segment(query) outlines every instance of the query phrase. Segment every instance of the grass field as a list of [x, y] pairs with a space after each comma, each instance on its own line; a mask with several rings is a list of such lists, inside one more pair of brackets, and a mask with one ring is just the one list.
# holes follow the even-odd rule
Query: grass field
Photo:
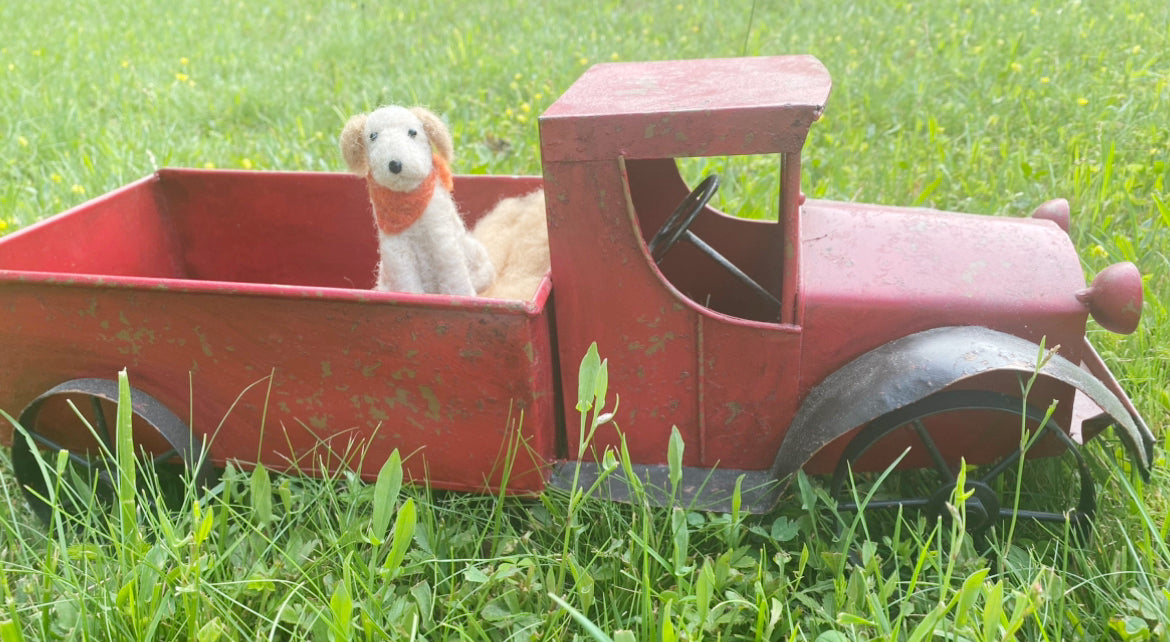
[[[806, 145], [804, 187], [809, 196], [1009, 215], [1022, 215], [1044, 200], [1065, 195], [1073, 206], [1073, 236], [1090, 275], [1118, 259], [1136, 261], [1146, 278], [1146, 311], [1141, 329], [1125, 338], [1092, 329], [1095, 341], [1162, 441], [1152, 481], [1136, 484], [1113, 466], [1111, 443], [1088, 448], [1101, 475], [1099, 518], [1089, 544], [1063, 536], [993, 543], [993, 556], [980, 555], [951, 528], [909, 520], [885, 527], [884, 538], [862, 547], [824, 527], [825, 497], [818, 480], [800, 479], [780, 512], [761, 518], [609, 504], [555, 494], [533, 501], [441, 494], [399, 485], [393, 461], [375, 487], [345, 476], [321, 481], [228, 469], [214, 494], [194, 493], [176, 514], [126, 509], [78, 534], [36, 524], [11, 480], [7, 455], [0, 456], [0, 641], [71, 639], [126, 640], [358, 639], [833, 640], [1170, 639], [1169, 477], [1163, 460], [1170, 394], [1170, 11], [1163, 0], [926, 3], [884, 2], [477, 2], [205, 2], [48, 1], [0, 4], [0, 235], [167, 166], [287, 170], [342, 170], [335, 138], [348, 115], [388, 102], [425, 104], [447, 116], [456, 137], [458, 173], [539, 173], [537, 117], [589, 65], [600, 61], [812, 53], [827, 65], [836, 82], [828, 107]], [[749, 160], [723, 164], [725, 209], [776, 188]]]

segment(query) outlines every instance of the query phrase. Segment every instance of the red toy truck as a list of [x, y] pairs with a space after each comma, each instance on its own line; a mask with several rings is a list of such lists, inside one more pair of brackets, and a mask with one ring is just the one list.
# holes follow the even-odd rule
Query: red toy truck
[[[704, 508], [721, 509], [739, 479], [746, 508], [765, 512], [777, 503], [783, 481], [797, 471], [836, 473], [835, 487], [854, 469], [883, 469], [911, 447], [900, 465], [938, 469], [942, 478], [935, 493], [885, 503], [930, 508], [953, 489], [958, 462], [993, 464], [988, 475], [969, 481], [988, 524], [1011, 511], [998, 505], [992, 479], [1019, 459], [1021, 425], [1041, 432], [1037, 454], [1074, 453], [1075, 505], [1026, 514], [1049, 521], [1092, 516], [1093, 488], [1078, 445], [1112, 425], [1140, 471], [1152, 462], [1153, 435], [1084, 336], [1089, 313], [1107, 330], [1132, 332], [1140, 315], [1142, 287], [1132, 264], [1112, 265], [1088, 286], [1069, 236], [1068, 203], [1053, 200], [1028, 217], [1012, 218], [804, 199], [800, 191], [801, 150], [830, 93], [829, 73], [814, 57], [798, 56], [596, 65], [540, 117], [543, 177], [460, 176], [454, 194], [471, 222], [502, 197], [546, 189], [552, 270], [531, 301], [371, 292], [377, 257], [369, 205], [362, 180], [347, 174], [164, 170], [0, 240], [0, 408], [16, 411], [31, 440], [4, 427], [18, 477], [34, 492], [44, 483], [29, 448], [70, 448], [78, 465], [94, 467], [94, 438], [72, 415], [68, 399], [101, 431], [111, 423], [117, 369], [129, 369], [142, 447], [158, 461], [192, 461], [195, 448], [205, 443], [213, 466], [232, 460], [310, 474], [349, 465], [371, 479], [394, 447], [405, 455], [408, 474], [439, 488], [472, 491], [497, 489], [510, 452], [507, 491], [535, 494], [577, 466], [577, 363], [593, 341], [609, 359], [609, 385], [621, 394], [622, 424], [635, 471], [652, 481], [665, 479], [667, 443], [674, 426], [686, 440], [682, 500]], [[777, 153], [782, 161], [775, 220], [755, 221], [729, 217], [708, 205], [716, 179], [689, 188], [679, 174], [677, 158]], [[617, 431], [604, 425], [593, 440], [594, 454], [618, 443]], [[1025, 402], [1020, 384], [1039, 371]], [[600, 471], [591, 458], [581, 467], [587, 476]]]

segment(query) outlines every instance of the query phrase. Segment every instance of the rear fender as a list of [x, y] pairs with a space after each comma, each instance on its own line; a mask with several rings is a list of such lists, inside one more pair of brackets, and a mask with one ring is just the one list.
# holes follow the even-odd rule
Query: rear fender
[[[787, 431], [770, 471], [776, 479], [783, 479], [796, 472], [820, 449], [855, 428], [963, 380], [990, 372], [999, 371], [1030, 375], [1035, 373], [1042, 347], [1019, 337], [982, 327], [964, 326], [931, 329], [893, 341], [864, 354], [828, 376], [809, 393]], [[1100, 380], [1064, 357], [1053, 354], [1044, 363], [1038, 373], [1075, 387], [1104, 411], [1146, 477], [1151, 466], [1154, 437], [1140, 417], [1129, 412], [1123, 402]]]

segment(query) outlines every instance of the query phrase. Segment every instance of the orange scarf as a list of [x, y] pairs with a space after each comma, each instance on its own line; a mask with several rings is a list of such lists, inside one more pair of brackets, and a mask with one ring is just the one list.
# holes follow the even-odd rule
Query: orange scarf
[[421, 217], [431, 199], [437, 180], [449, 192], [453, 192], [453, 178], [448, 163], [438, 155], [433, 155], [433, 170], [416, 189], [406, 192], [398, 192], [385, 187], [377, 183], [371, 174], [367, 176], [368, 190], [377, 226], [384, 233], [388, 235], [398, 234], [405, 230]]

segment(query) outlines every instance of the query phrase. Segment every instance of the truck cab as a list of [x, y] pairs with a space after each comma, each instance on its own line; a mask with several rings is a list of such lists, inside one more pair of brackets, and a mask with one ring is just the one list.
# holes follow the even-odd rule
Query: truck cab
[[[684, 464], [699, 471], [724, 470], [728, 479], [743, 475], [760, 486], [801, 469], [819, 474], [836, 470], [851, 436], [881, 416], [951, 388], [1019, 396], [1021, 376], [1038, 368], [1041, 345], [1058, 346], [1062, 372], [1045, 371], [1029, 402], [1043, 407], [1056, 401], [1055, 423], [1076, 427], [1108, 404], [1124, 425], [1123, 440], [1147, 455], [1152, 438], [1084, 337], [1090, 310], [1083, 272], [1069, 236], [1067, 202], [1046, 203], [1033, 217], [999, 217], [805, 199], [800, 188], [801, 154], [811, 126], [824, 111], [832, 85], [827, 70], [811, 55], [755, 58], [602, 64], [590, 69], [541, 118], [541, 140], [555, 290], [554, 303], [561, 363], [572, 363], [594, 341], [609, 358], [610, 382], [622, 395], [626, 445], [634, 459], [651, 467], [664, 464], [670, 430], [677, 428], [687, 444]], [[759, 221], [730, 217], [707, 204], [711, 183], [690, 187], [680, 176], [677, 158], [779, 154], [780, 175], [775, 220]], [[1019, 418], [973, 429], [953, 421], [940, 459], [993, 460], [1003, 445], [1018, 443]], [[1141, 288], [1135, 269], [1121, 265], [1095, 307], [1122, 331], [1132, 331], [1140, 314]], [[595, 436], [596, 451], [617, 446], [621, 437], [614, 429]], [[924, 451], [906, 462], [931, 465]], [[565, 413], [574, 416], [573, 400], [565, 399]], [[567, 443], [578, 443], [571, 421]], [[1074, 406], [1095, 408], [1088, 414], [1073, 412]]]

